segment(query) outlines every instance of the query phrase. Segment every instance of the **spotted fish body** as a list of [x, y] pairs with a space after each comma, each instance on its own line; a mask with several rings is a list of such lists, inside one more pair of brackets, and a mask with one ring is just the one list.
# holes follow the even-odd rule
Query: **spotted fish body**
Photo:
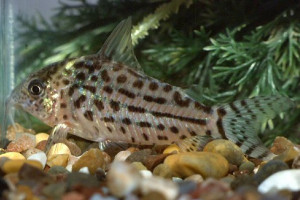
[[105, 43], [99, 53], [94, 55], [71, 59], [56, 63], [33, 74], [14, 90], [11, 96], [11, 101], [42, 120], [49, 125], [55, 127], [51, 138], [56, 138], [59, 132], [70, 133], [92, 141], [109, 141], [148, 145], [161, 145], [175, 143], [179, 145], [183, 151], [196, 151], [208, 140], [219, 138], [229, 139], [242, 148], [245, 153], [253, 157], [264, 158], [270, 155], [269, 151], [262, 145], [256, 134], [262, 121], [274, 117], [278, 113], [284, 111], [294, 105], [287, 97], [257, 97], [252, 99], [237, 101], [227, 105], [208, 107], [192, 99], [181, 89], [145, 75], [137, 69], [139, 65], [132, 51], [130, 32], [131, 24], [129, 19], [119, 24]]

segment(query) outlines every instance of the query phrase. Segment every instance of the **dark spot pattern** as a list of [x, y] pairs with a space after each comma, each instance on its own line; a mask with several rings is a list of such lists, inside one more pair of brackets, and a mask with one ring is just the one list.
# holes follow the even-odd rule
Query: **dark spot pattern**
[[191, 130], [188, 130], [190, 134], [192, 137], [197, 135], [195, 131]]
[[170, 113], [166, 113], [153, 111], [151, 112], [150, 112], [153, 116], [158, 117], [163, 117], [175, 119], [179, 119], [178, 120], [187, 122], [201, 125], [206, 125], [206, 119], [198, 119], [187, 117], [180, 116], [174, 115]]
[[158, 135], [157, 138], [159, 140], [168, 140], [168, 138], [169, 137], [165, 136]]
[[91, 81], [96, 82], [97, 82], [98, 78], [96, 75], [94, 75], [91, 77]]
[[194, 102], [194, 104], [195, 108], [208, 114], [211, 114], [212, 112], [212, 108], [208, 106], [206, 106], [198, 102]]
[[124, 95], [128, 97], [129, 98], [133, 98], [131, 99], [135, 98], [135, 94], [123, 88], [119, 88], [118, 91], [119, 93]]
[[107, 126], [108, 131], [111, 132], [112, 132], [112, 131], [111, 127]]
[[142, 88], [144, 84], [143, 81], [139, 80], [137, 80], [133, 82], [133, 87], [140, 89]]
[[211, 136], [212, 134], [210, 130], [206, 130], [206, 135]]
[[110, 86], [104, 86], [103, 89], [103, 91], [107, 92], [108, 94], [112, 94], [113, 90]]
[[74, 93], [76, 88], [77, 90], [79, 87], [79, 85], [77, 84], [73, 84], [69, 89], [68, 94], [70, 98]]
[[63, 119], [66, 120], [68, 119], [68, 116], [67, 115], [63, 115]]
[[119, 106], [120, 102], [111, 100], [110, 102], [110, 106], [113, 110], [114, 111], [116, 112], [120, 110], [120, 104]]
[[75, 108], [80, 108], [81, 107], [81, 103], [82, 103], [86, 100], [86, 96], [85, 95], [81, 95], [75, 102], [74, 100], [74, 104]]
[[126, 131], [124, 127], [121, 127], [120, 129], [123, 134], [126, 134]]
[[187, 138], [185, 135], [181, 135], [180, 138], [182, 140], [183, 140]]
[[66, 103], [61, 103], [60, 106], [60, 108], [66, 108], [67, 107]]
[[118, 71], [122, 69], [123, 67], [123, 65], [119, 64], [113, 66], [113, 71]]
[[180, 133], [179, 132], [178, 128], [174, 126], [173, 126], [171, 127], [170, 128], [171, 132], [172, 132], [176, 134]]
[[172, 90], [172, 86], [168, 84], [167, 84], [163, 87], [163, 91], [167, 92], [167, 93], [171, 91]]
[[147, 110], [141, 107], [131, 106], [129, 106], [127, 107], [128, 111], [132, 112], [141, 113], [145, 113], [146, 111]]
[[148, 135], [144, 133], [142, 134], [145, 141], [148, 141], [149, 139]]
[[117, 82], [121, 84], [121, 83], [125, 83], [127, 79], [127, 77], [123, 74], [119, 75], [117, 78]]
[[166, 103], [167, 100], [165, 98], [161, 97], [154, 97], [146, 95], [142, 98], [146, 101], [149, 102], [156, 102], [154, 103], [162, 104]]
[[136, 138], [132, 137], [131, 138], [132, 143], [135, 143], [135, 139]]
[[129, 73], [137, 78], [143, 78], [143, 76], [142, 76], [136, 72], [131, 69], [128, 68], [127, 70]]
[[63, 81], [62, 81], [64, 85], [69, 85], [70, 81], [67, 79], [63, 79]]
[[149, 89], [152, 91], [154, 91], [158, 89], [158, 84], [155, 82], [151, 82], [149, 85]]
[[122, 121], [122, 123], [127, 124], [125, 125], [130, 125], [132, 123], [130, 119], [128, 118], [124, 118]]
[[96, 87], [88, 85], [83, 85], [82, 88], [87, 90], [94, 94], [96, 93]]
[[94, 102], [95, 105], [99, 111], [102, 111], [104, 108], [103, 102], [101, 100], [95, 99]]
[[113, 117], [111, 116], [109, 117], [104, 117], [103, 120], [105, 122], [114, 122], [115, 121]]
[[190, 99], [186, 98], [185, 100], [182, 99], [181, 94], [177, 91], [175, 92], [174, 93], [173, 98], [176, 104], [180, 106], [181, 107], [188, 107], [190, 102]]
[[85, 80], [85, 74], [82, 72], [81, 72], [76, 75], [76, 79], [81, 80], [83, 80], [81, 81]]
[[101, 73], [101, 77], [104, 82], [109, 82], [110, 80], [110, 76], [109, 78], [107, 70], [103, 70]]
[[140, 122], [137, 124], [141, 127], [152, 127], [151, 123], [147, 122]]
[[93, 112], [88, 110], [86, 112], [85, 110], [84, 117], [90, 121], [93, 121]]
[[157, 127], [159, 130], [163, 131], [165, 128], [166, 127], [162, 124], [158, 124]]

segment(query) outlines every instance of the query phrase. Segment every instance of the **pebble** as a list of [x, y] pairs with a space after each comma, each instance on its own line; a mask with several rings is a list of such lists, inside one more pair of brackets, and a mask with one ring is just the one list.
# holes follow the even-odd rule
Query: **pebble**
[[106, 165], [103, 154], [101, 153], [103, 152], [98, 149], [94, 148], [86, 152], [79, 158], [77, 162], [74, 163], [72, 167], [72, 171], [78, 171], [82, 168], [84, 167], [88, 167], [88, 169], [91, 174], [95, 174], [96, 170], [99, 168], [105, 169], [106, 167]]
[[235, 190], [236, 189], [242, 186], [252, 186], [256, 187], [258, 185], [257, 181], [253, 178], [254, 177], [247, 174], [242, 175], [238, 176], [233, 180], [231, 180], [231, 176], [226, 176], [230, 178], [225, 179], [227, 178], [225, 177], [223, 180], [223, 182], [231, 182], [231, 188]]
[[31, 148], [22, 153], [25, 157], [26, 159], [30, 156], [39, 152], [44, 152], [40, 150], [35, 148]]
[[107, 183], [111, 193], [116, 196], [119, 197], [123, 197], [127, 195], [136, 190], [139, 186], [142, 178], [139, 172], [132, 166], [131, 165], [124, 162], [113, 162], [110, 169], [107, 174]]
[[259, 185], [258, 190], [259, 192], [264, 193], [277, 193], [282, 190], [286, 190], [293, 191], [295, 192], [300, 190], [300, 170], [296, 169], [292, 169], [290, 170], [286, 170], [278, 172], [272, 175], [266, 179]]
[[156, 177], [154, 176], [152, 177], [151, 177], [143, 179], [142, 180], [139, 186], [140, 191], [144, 196], [147, 195], [148, 195], [154, 192], [161, 194], [161, 195], [165, 197], [161, 199], [171, 200], [175, 199], [178, 195], [179, 194], [179, 190], [178, 185], [170, 180], [167, 180], [160, 177]]
[[153, 175], [162, 177], [168, 179], [172, 178], [173, 176], [172, 170], [171, 169], [168, 165], [164, 164], [159, 164], [153, 171]]
[[163, 154], [178, 153], [180, 152], [180, 148], [175, 144], [173, 144], [169, 146], [163, 151]]
[[85, 200], [85, 199], [84, 195], [74, 191], [70, 192], [66, 194], [65, 193], [62, 197], [62, 200]]
[[31, 129], [27, 129], [20, 125], [21, 124], [15, 123], [13, 124], [15, 125], [9, 125], [7, 129], [6, 136], [7, 139], [11, 141], [16, 139], [16, 133], [28, 133], [35, 134], [35, 131]]
[[218, 140], [214, 140], [205, 145], [203, 151], [210, 152], [218, 153], [225, 157], [229, 163], [239, 166], [243, 161], [244, 159], [244, 154], [240, 148], [236, 145], [230, 141], [228, 140], [220, 139], [216, 139]]
[[64, 174], [69, 174], [69, 172], [65, 167], [59, 166], [54, 166], [50, 168], [47, 173], [50, 175], [57, 176], [55, 175]]
[[43, 169], [45, 167], [47, 160], [46, 154], [43, 152], [40, 152], [33, 154], [28, 157], [27, 160], [34, 160], [39, 161], [42, 165]]
[[40, 162], [33, 160], [7, 160], [3, 165], [1, 169], [6, 173], [13, 173], [18, 172], [25, 163], [31, 165], [40, 169], [43, 169], [42, 164]]
[[45, 133], [39, 133], [35, 135], [36, 144], [37, 144], [42, 141], [46, 140], [47, 141], [49, 137], [49, 134]]
[[106, 174], [104, 170], [100, 168], [98, 168], [95, 173], [96, 177], [98, 181], [105, 181], [106, 179]]
[[61, 166], [66, 167], [68, 163], [68, 160], [70, 155], [68, 154], [57, 154], [55, 155], [50, 156], [52, 157], [48, 157], [47, 164], [50, 167], [57, 166]]
[[17, 187], [17, 191], [21, 193], [25, 194], [26, 200], [28, 199], [29, 200], [34, 200], [37, 198], [34, 198], [33, 192], [31, 188], [29, 186], [23, 185], [18, 185]]
[[56, 143], [58, 144], [54, 144], [50, 149], [47, 156], [48, 157], [47, 164], [47, 165], [51, 167], [56, 165], [65, 167], [67, 166], [69, 157], [71, 153], [69, 149], [65, 144], [61, 143]]
[[48, 155], [48, 158], [54, 155], [61, 154], [66, 154], [70, 155], [71, 153], [71, 152], [68, 147], [68, 146], [62, 143], [57, 143], [52, 146], [51, 147], [49, 151], [47, 157]]
[[203, 183], [198, 185], [198, 188], [191, 193], [192, 199], [198, 199], [213, 200], [229, 199], [228, 197], [232, 196], [231, 190], [229, 184], [225, 183], [221, 181], [210, 178], [207, 178]]
[[185, 153], [181, 153], [168, 156], [165, 160], [164, 163], [170, 168], [174, 175], [183, 178], [185, 178], [194, 174], [201, 174], [204, 178], [211, 177], [217, 178], [221, 178], [227, 175], [229, 168], [228, 161], [224, 157], [219, 154], [210, 152], [187, 152]]
[[64, 143], [65, 144], [67, 145], [72, 155], [76, 156], [80, 156], [82, 152], [80, 148], [78, 147], [76, 143], [71, 141], [65, 140]]
[[139, 171], [141, 175], [145, 178], [153, 177], [152, 176], [152, 172], [148, 170], [141, 170]]
[[140, 162], [132, 162], [131, 165], [136, 168], [136, 169], [140, 171], [141, 170], [147, 170], [147, 168]]
[[6, 181], [1, 177], [0, 178], [0, 197], [3, 197], [4, 190], [5, 191], [9, 189], [9, 187]]
[[67, 190], [69, 190], [76, 186], [82, 186], [91, 188], [95, 187], [99, 187], [100, 183], [97, 179], [96, 176], [90, 175], [91, 174], [86, 174], [78, 172], [71, 172], [73, 173], [68, 173], [66, 178], [66, 182]]
[[66, 190], [66, 184], [61, 182], [58, 183], [50, 184], [46, 186], [42, 189], [42, 193], [48, 197], [48, 198], [53, 199], [60, 199], [60, 198]]
[[41, 141], [38, 143], [37, 144], [35, 147], [37, 149], [42, 150], [40, 151], [45, 151], [46, 143], [47, 145], [47, 140], [42, 140], [44, 141]]
[[[25, 163], [20, 169], [18, 173], [19, 178], [24, 182], [33, 182], [31, 186], [33, 186], [35, 187], [40, 184], [41, 185], [45, 183], [50, 183], [54, 181], [52, 177], [51, 177], [40, 169], [27, 163]], [[28, 185], [30, 185], [29, 183]]]
[[131, 163], [134, 162], [140, 162], [144, 164], [147, 159], [148, 159], [152, 152], [152, 150], [150, 149], [144, 149], [142, 150], [133, 152], [132, 154], [131, 152], [131, 155], [127, 157], [126, 161]]
[[87, 167], [83, 167], [78, 170], [80, 173], [90, 174], [89, 168]]
[[77, 156], [70, 155], [69, 158], [68, 163], [66, 167], [66, 169], [70, 172], [72, 172], [72, 168], [74, 164], [74, 163], [78, 161], [80, 157], [75, 157]]
[[31, 148], [34, 148], [36, 144], [35, 137], [35, 136], [29, 133], [16, 133], [16, 139], [15, 139], [11, 142], [8, 144], [7, 149], [8, 152], [21, 152]]
[[294, 144], [286, 138], [285, 137], [277, 136], [274, 141], [272, 146], [270, 150], [272, 151], [272, 153], [276, 154], [276, 155], [284, 153], [285, 151], [289, 149], [294, 147]]
[[259, 184], [268, 177], [273, 174], [279, 171], [285, 170], [290, 168], [288, 166], [285, 162], [278, 160], [272, 160], [270, 161], [261, 167], [258, 171], [254, 176], [254, 178], [257, 182]]
[[5, 157], [9, 158], [7, 159], [18, 160], [25, 160], [25, 157], [21, 154], [17, 152], [8, 152], [3, 154], [2, 155], [1, 153], [0, 158]]
[[114, 162], [120, 161], [124, 161], [133, 153], [131, 151], [127, 150], [123, 151], [121, 151], [115, 155], [114, 160]]
[[158, 155], [149, 155], [143, 162], [143, 163], [146, 167], [148, 169], [152, 171], [156, 166], [162, 163], [165, 159], [165, 158], [169, 156], [171, 154], [160, 154]]
[[154, 199], [161, 200], [167, 200], [165, 196], [161, 193], [157, 192], [150, 192], [148, 193], [141, 198], [141, 200], [156, 200]]
[[201, 183], [205, 180], [204, 179], [200, 174], [196, 174], [192, 175], [184, 179], [184, 181], [191, 181], [197, 183]]
[[249, 161], [245, 161], [247, 162], [243, 162], [239, 167], [239, 170], [242, 171], [246, 170], [247, 171], [251, 173], [251, 171], [252, 173], [255, 167], [255, 164]]

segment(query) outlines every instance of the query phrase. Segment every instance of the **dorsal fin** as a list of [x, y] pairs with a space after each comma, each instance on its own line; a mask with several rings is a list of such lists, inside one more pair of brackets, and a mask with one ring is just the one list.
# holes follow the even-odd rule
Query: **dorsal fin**
[[141, 69], [141, 68], [134, 54], [132, 45], [131, 32], [131, 28], [132, 22], [131, 17], [129, 17], [118, 24], [105, 42], [101, 49], [98, 53], [100, 57], [103, 57], [117, 62], [121, 62], [135, 69]]

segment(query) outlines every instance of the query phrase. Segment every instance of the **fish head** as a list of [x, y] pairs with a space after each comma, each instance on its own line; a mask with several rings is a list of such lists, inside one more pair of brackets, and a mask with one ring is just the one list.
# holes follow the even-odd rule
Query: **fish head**
[[53, 126], [53, 118], [55, 117], [56, 109], [56, 105], [58, 101], [59, 92], [59, 88], [56, 87], [55, 83], [57, 76], [60, 67], [64, 67], [62, 63], [57, 63], [54, 65], [48, 66], [30, 75], [14, 89], [8, 99], [7, 106], [10, 107], [20, 108], [23, 110], [36, 117], [48, 125]]

